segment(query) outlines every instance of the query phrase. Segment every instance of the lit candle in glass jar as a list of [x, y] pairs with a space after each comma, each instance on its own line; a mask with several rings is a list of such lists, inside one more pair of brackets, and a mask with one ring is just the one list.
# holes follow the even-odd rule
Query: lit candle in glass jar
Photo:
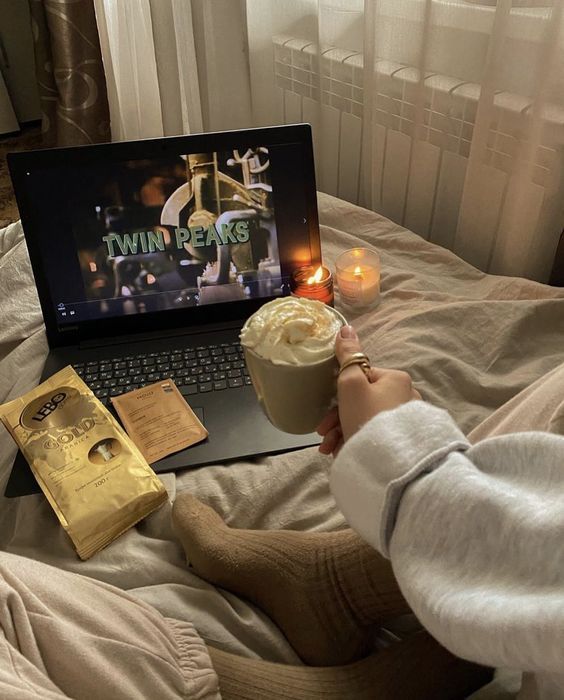
[[317, 300], [332, 306], [334, 301], [333, 280], [332, 275], [329, 269], [321, 265], [317, 266], [307, 266], [296, 269], [292, 274], [291, 285], [291, 291], [294, 296], [302, 297]]
[[336, 263], [336, 274], [341, 300], [344, 305], [360, 309], [365, 309], [373, 307], [379, 302], [380, 288], [380, 258], [375, 251], [365, 248], [356, 248], [345, 252], [338, 257]]

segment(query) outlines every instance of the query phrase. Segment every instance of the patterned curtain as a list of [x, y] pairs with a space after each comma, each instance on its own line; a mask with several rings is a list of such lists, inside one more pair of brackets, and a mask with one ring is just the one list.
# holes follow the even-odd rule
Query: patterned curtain
[[36, 69], [42, 112], [43, 145], [47, 147], [75, 145], [111, 141], [109, 112], [105, 77], [101, 54], [93, 0], [30, 0]]

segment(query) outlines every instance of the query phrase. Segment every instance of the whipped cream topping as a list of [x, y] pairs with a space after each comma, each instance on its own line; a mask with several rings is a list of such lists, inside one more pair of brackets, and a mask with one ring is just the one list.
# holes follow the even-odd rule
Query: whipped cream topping
[[258, 355], [276, 364], [305, 365], [316, 363], [333, 356], [335, 339], [343, 323], [342, 317], [330, 307], [319, 301], [295, 297], [284, 297], [269, 302], [263, 306], [248, 319], [240, 334], [241, 343], [252, 350]]

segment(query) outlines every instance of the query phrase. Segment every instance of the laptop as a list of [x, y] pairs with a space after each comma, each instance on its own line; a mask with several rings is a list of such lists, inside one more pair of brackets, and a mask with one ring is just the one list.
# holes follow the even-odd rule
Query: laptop
[[[273, 427], [261, 411], [249, 378], [239, 343], [239, 332], [246, 319], [265, 302], [290, 293], [290, 276], [297, 266], [321, 262], [311, 129], [305, 124], [15, 153], [7, 156], [44, 318], [49, 348], [41, 382], [70, 363], [98, 397], [112, 411], [110, 397], [171, 376], [210, 434], [207, 440], [152, 464], [157, 473], [278, 453], [320, 443], [317, 434], [288, 435]], [[10, 498], [40, 491], [26, 460], [18, 453], [4, 494]]]

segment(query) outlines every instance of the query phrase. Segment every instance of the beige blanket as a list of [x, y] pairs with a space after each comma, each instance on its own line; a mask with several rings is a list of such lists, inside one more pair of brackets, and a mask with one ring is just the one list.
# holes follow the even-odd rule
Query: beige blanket
[[[448, 409], [466, 432], [532, 381], [564, 361], [564, 292], [535, 282], [482, 274], [449, 252], [427, 242], [378, 215], [326, 195], [318, 195], [324, 259], [331, 267], [338, 252], [360, 244], [374, 246], [382, 256], [382, 303], [374, 312], [349, 319], [355, 325], [374, 364], [409, 370], [424, 398]], [[0, 548], [94, 577], [130, 591], [169, 616], [192, 621], [206, 640], [233, 652], [285, 662], [297, 662], [296, 656], [275, 626], [253, 606], [198, 579], [185, 568], [182, 552], [172, 531], [168, 505], [87, 562], [79, 561], [42, 494], [14, 500], [0, 499]], [[172, 499], [178, 489], [188, 489], [218, 510], [233, 527], [327, 530], [344, 527], [344, 522], [330, 494], [326, 476], [329, 460], [312, 449], [249, 462], [205, 468], [163, 477]], [[0, 402], [16, 397], [37, 384], [47, 348], [27, 254], [19, 223], [0, 232]], [[2, 494], [16, 449], [5, 431], [0, 430], [0, 488]]]

